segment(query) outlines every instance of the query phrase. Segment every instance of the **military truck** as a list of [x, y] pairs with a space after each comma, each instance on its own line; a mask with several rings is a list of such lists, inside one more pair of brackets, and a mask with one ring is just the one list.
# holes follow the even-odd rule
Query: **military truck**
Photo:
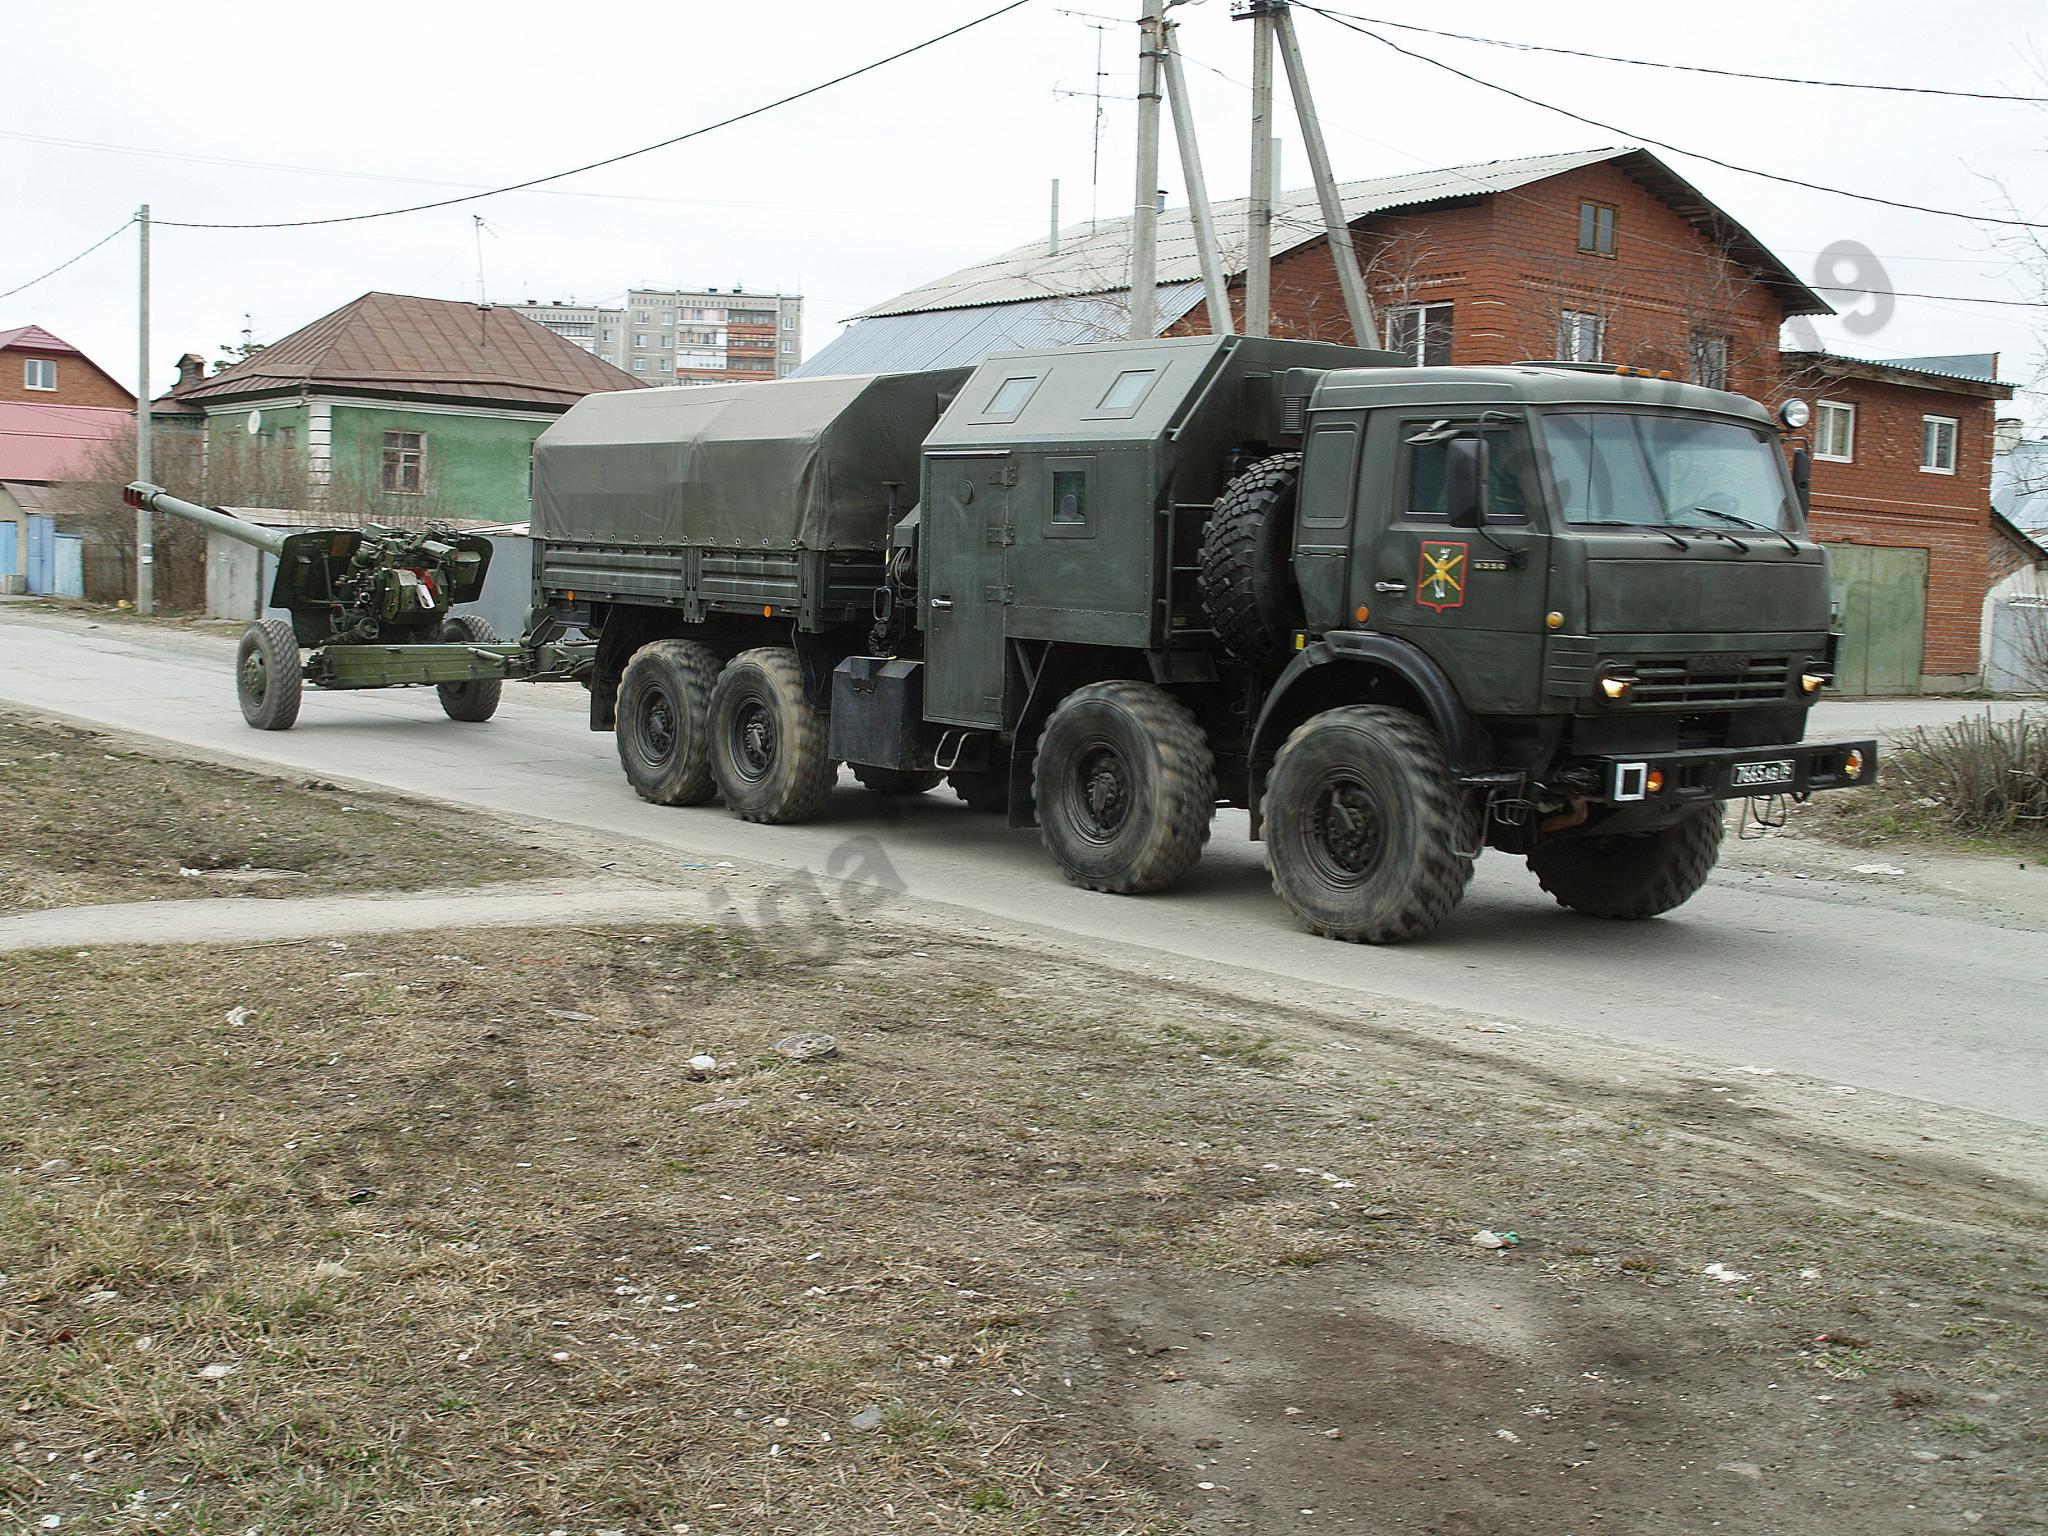
[[561, 620], [597, 636], [589, 722], [612, 732], [633, 789], [664, 805], [722, 801], [743, 819], [780, 824], [819, 813], [844, 762], [870, 791], [906, 795], [949, 781], [966, 802], [1033, 824], [1069, 880], [1099, 892], [1158, 892], [1189, 873], [1221, 805], [1247, 808], [1281, 898], [1313, 932], [1374, 944], [1420, 938], [1447, 919], [1485, 847], [1521, 856], [1559, 903], [1599, 918], [1642, 919], [1677, 907], [1705, 882], [1723, 838], [1725, 802], [1867, 784], [1877, 772], [1873, 741], [1805, 743], [1807, 711], [1835, 666], [1826, 558], [1804, 529], [1802, 456], [1787, 465], [1780, 427], [1752, 400], [1606, 366], [1414, 367], [1392, 353], [1227, 335], [1002, 352], [974, 369], [592, 396], [571, 409], [536, 445], [538, 584]]

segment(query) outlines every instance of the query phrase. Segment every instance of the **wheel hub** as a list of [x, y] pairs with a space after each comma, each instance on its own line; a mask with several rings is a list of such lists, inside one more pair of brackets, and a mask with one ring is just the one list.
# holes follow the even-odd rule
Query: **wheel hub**
[[1107, 745], [1100, 745], [1080, 757], [1077, 770], [1080, 807], [1085, 828], [1097, 840], [1107, 840], [1118, 832], [1128, 816], [1132, 798], [1128, 767], [1120, 754]]
[[772, 713], [758, 701], [751, 701], [743, 707], [736, 721], [738, 759], [741, 770], [749, 780], [757, 780], [765, 776], [773, 766], [776, 752], [776, 731]]
[[676, 745], [675, 717], [672, 701], [662, 692], [654, 691], [644, 700], [641, 713], [641, 735], [656, 762], [665, 762], [672, 754]]
[[259, 699], [263, 697], [267, 682], [267, 671], [260, 651], [252, 649], [242, 662], [241, 673], [242, 686], [250, 697]]
[[1384, 850], [1383, 823], [1376, 801], [1369, 787], [1351, 774], [1333, 775], [1310, 801], [1307, 818], [1308, 846], [1317, 863], [1323, 866], [1324, 873], [1343, 884], [1359, 883], [1376, 867]]

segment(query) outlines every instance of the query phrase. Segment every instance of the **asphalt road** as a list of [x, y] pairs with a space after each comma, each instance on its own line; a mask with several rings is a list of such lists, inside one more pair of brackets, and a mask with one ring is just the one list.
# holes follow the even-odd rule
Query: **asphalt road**
[[[448, 723], [429, 690], [329, 695], [310, 691], [297, 729], [265, 734], [244, 727], [231, 693], [230, 641], [119, 625], [50, 627], [23, 608], [0, 604], [0, 699], [213, 751], [651, 842], [690, 862], [725, 859], [882, 883], [970, 919], [1134, 946], [1168, 971], [1177, 963], [1223, 964], [1271, 977], [1277, 989], [1306, 985], [1431, 1004], [1474, 1011], [1559, 1041], [1574, 1034], [1681, 1051], [1724, 1066], [1753, 1065], [2048, 1126], [2048, 956], [2036, 868], [2011, 874], [2029, 893], [2008, 908], [1853, 872], [1870, 854], [1812, 851], [1799, 867], [1736, 849], [1705, 890], [1679, 912], [1649, 923], [1616, 926], [1572, 916], [1545, 899], [1518, 859], [1486, 855], [1463, 907], [1431, 941], [1386, 950], [1341, 945], [1299, 932], [1271, 889], [1241, 813], [1224, 813], [1194, 878], [1175, 892], [1135, 900], [1082, 892], [1064, 883], [1030, 831], [1013, 831], [937, 792], [904, 805], [881, 801], [846, 781], [821, 820], [771, 829], [740, 823], [715, 806], [669, 810], [637, 801], [619, 773], [611, 738], [583, 729], [580, 689], [508, 685], [500, 715], [483, 726]], [[1824, 705], [1813, 735], [1860, 735], [1983, 705]]]

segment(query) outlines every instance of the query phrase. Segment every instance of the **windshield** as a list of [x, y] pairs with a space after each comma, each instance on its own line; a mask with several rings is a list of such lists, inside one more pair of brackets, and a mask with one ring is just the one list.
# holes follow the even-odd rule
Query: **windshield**
[[1737, 521], [1772, 530], [1796, 528], [1795, 507], [1772, 432], [1725, 421], [1624, 412], [1588, 412], [1547, 415], [1544, 430], [1561, 516], [1569, 524], [1617, 523], [1642, 526], [1726, 527]]

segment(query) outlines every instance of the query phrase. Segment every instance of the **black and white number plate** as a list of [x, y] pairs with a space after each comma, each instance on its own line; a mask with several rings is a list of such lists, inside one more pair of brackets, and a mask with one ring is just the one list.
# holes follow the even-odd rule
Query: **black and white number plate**
[[1792, 760], [1775, 760], [1734, 764], [1731, 774], [1731, 785], [1742, 788], [1788, 785], [1794, 780], [1794, 765]]

